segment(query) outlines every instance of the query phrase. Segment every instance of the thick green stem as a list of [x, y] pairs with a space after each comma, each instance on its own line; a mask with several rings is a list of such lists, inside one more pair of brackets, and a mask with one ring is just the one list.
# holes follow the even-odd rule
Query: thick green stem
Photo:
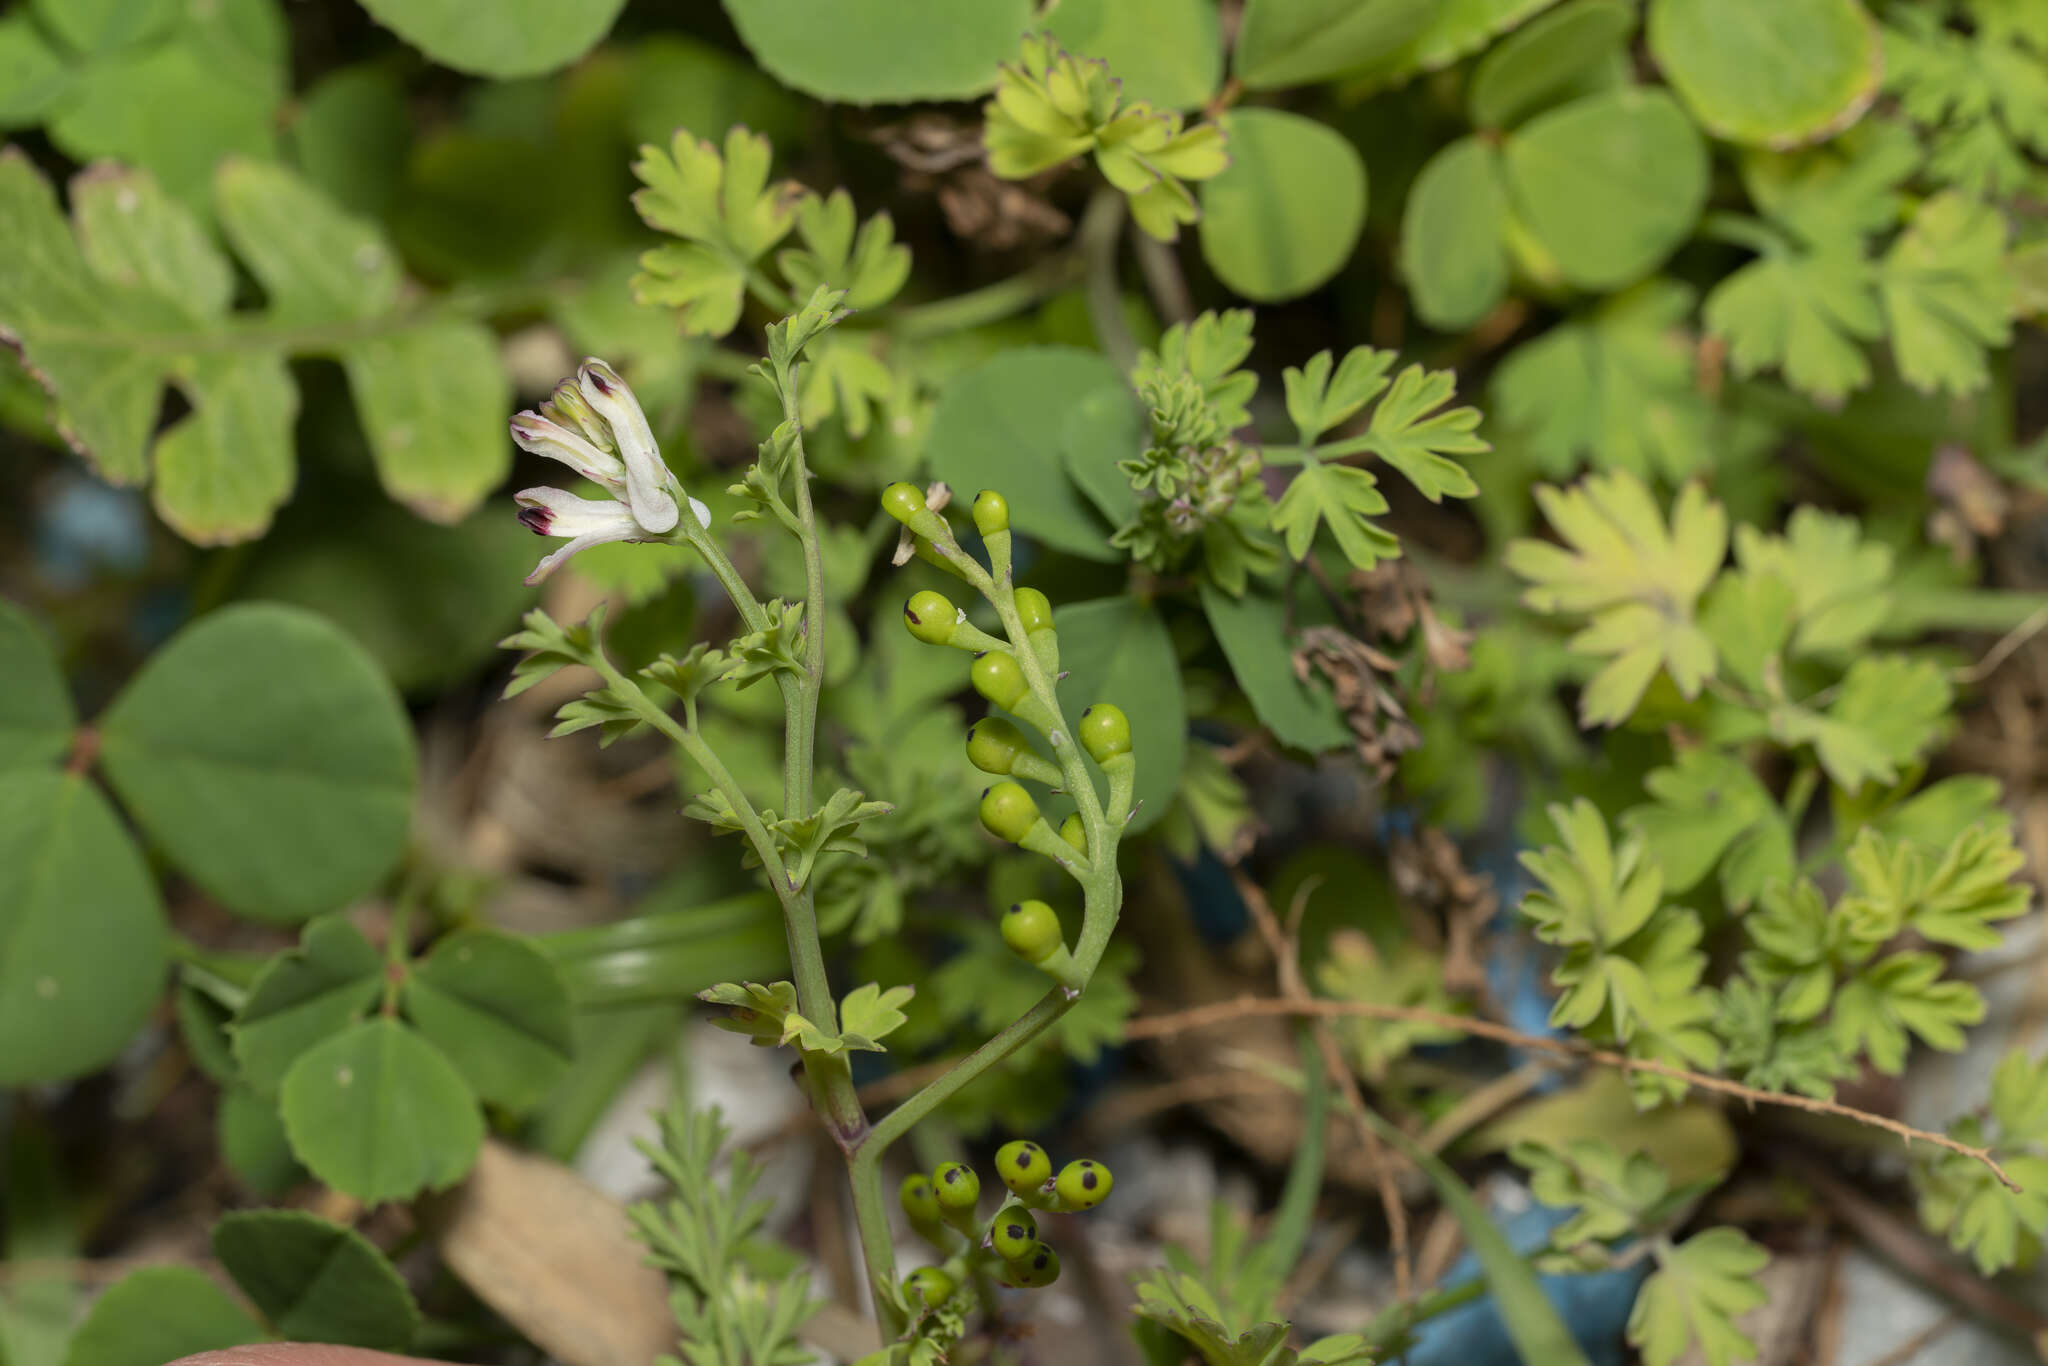
[[1078, 252], [1065, 251], [1049, 257], [1017, 275], [951, 298], [901, 308], [884, 315], [888, 329], [901, 338], [922, 339], [977, 327], [1011, 317], [1080, 282], [1086, 267]]

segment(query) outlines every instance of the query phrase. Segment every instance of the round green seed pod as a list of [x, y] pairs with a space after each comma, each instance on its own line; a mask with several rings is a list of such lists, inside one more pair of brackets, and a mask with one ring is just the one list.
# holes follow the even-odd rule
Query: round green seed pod
[[947, 1162], [937, 1167], [932, 1174], [931, 1186], [937, 1201], [944, 1209], [956, 1211], [973, 1209], [978, 1200], [980, 1188], [978, 1176], [972, 1168], [960, 1162]]
[[1038, 1239], [1038, 1232], [1035, 1221], [1029, 1212], [1021, 1207], [1011, 1206], [999, 1212], [990, 1227], [990, 1245], [1000, 1258], [1006, 1261], [1016, 1261], [1028, 1257]]
[[1015, 595], [1016, 605], [1027, 634], [1043, 629], [1050, 629], [1054, 625], [1052, 608], [1049, 599], [1039, 590], [1027, 587], [1017, 589]]
[[904, 1297], [914, 1306], [920, 1303], [927, 1308], [935, 1308], [951, 1297], [957, 1287], [953, 1277], [938, 1266], [926, 1266], [912, 1272], [903, 1282]]
[[1035, 802], [1022, 786], [1011, 780], [993, 785], [984, 791], [979, 807], [980, 821], [989, 832], [1012, 843], [1020, 843], [1039, 818]]
[[995, 1157], [999, 1177], [1012, 1192], [1021, 1195], [1038, 1191], [1053, 1173], [1049, 1157], [1041, 1146], [1029, 1140], [1014, 1140], [1002, 1146]]
[[1119, 707], [1106, 703], [1097, 703], [1084, 710], [1078, 726], [1079, 738], [1086, 751], [1100, 764], [1116, 756], [1129, 753], [1131, 749], [1131, 734], [1128, 719]]
[[1088, 853], [1085, 830], [1079, 812], [1074, 812], [1067, 817], [1059, 829], [1059, 834], [1073, 848], [1084, 855]]
[[1014, 656], [1005, 650], [988, 650], [976, 656], [970, 668], [970, 681], [978, 693], [998, 706], [1011, 709], [1027, 694], [1028, 687], [1020, 666]]
[[884, 510], [901, 523], [908, 524], [912, 519], [925, 511], [927, 506], [922, 492], [912, 484], [905, 482], [896, 482], [884, 489], [881, 495], [881, 502]]
[[1060, 1263], [1057, 1253], [1040, 1241], [1024, 1257], [1004, 1263], [1004, 1269], [998, 1278], [1006, 1285], [1017, 1288], [1041, 1288], [1055, 1283], [1060, 1273]]
[[1009, 530], [1009, 506], [1003, 495], [992, 490], [983, 490], [976, 497], [972, 506], [972, 517], [979, 532], [985, 537]]
[[913, 1173], [904, 1179], [899, 1189], [899, 1201], [905, 1213], [913, 1224], [932, 1224], [940, 1218], [941, 1209], [929, 1179], [922, 1173]]
[[1020, 730], [1013, 724], [998, 717], [989, 717], [976, 722], [968, 733], [967, 756], [977, 769], [998, 776], [1010, 774], [1019, 756], [1029, 752], [1029, 744]]
[[1069, 1163], [1061, 1171], [1055, 1184], [1055, 1189], [1063, 1205], [1070, 1209], [1090, 1209], [1097, 1205], [1109, 1195], [1113, 1185], [1113, 1176], [1107, 1167], [1091, 1159], [1081, 1159]]
[[912, 635], [926, 644], [944, 645], [951, 639], [959, 619], [958, 608], [944, 595], [932, 590], [924, 590], [915, 594], [905, 603], [904, 614], [906, 625]]
[[1028, 900], [1013, 904], [1004, 915], [1000, 923], [1000, 931], [1007, 946], [1021, 958], [1036, 965], [1064, 945], [1063, 932], [1056, 912], [1044, 901]]

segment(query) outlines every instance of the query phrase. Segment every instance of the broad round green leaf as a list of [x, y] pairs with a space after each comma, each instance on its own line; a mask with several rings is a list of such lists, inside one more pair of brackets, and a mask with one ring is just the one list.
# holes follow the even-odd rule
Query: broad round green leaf
[[930, 429], [931, 473], [953, 487], [956, 498], [969, 501], [982, 489], [994, 489], [1009, 499], [1012, 528], [1064, 552], [1098, 561], [1122, 558], [1107, 545], [1110, 527], [1098, 519], [1065, 474], [1063, 456], [1069, 416], [1104, 391], [1130, 394], [1126, 379], [1099, 353], [1066, 347], [1029, 347], [1002, 352], [954, 378], [941, 393]]
[[1475, 67], [1467, 92], [1467, 106], [1473, 125], [1485, 129], [1505, 129], [1534, 113], [1570, 97], [1590, 93], [1614, 81], [1625, 42], [1635, 23], [1634, 8], [1620, 0], [1582, 0], [1537, 18], [1496, 45]]
[[102, 761], [113, 786], [140, 824], [178, 867], [226, 907], [255, 918], [294, 923], [368, 892], [395, 862], [406, 840], [416, 768], [411, 732], [398, 698], [373, 661], [335, 627], [310, 613], [272, 603], [223, 608], [185, 629], [149, 661], [101, 719]]
[[306, 1176], [290, 1148], [275, 1099], [266, 1098], [247, 1086], [227, 1085], [221, 1090], [216, 1117], [217, 1140], [223, 1162], [251, 1192], [270, 1199], [281, 1195]]
[[1062, 0], [1046, 17], [1045, 26], [1067, 50], [1083, 57], [1102, 59], [1120, 83], [1124, 97], [1171, 109], [1193, 109], [1208, 99], [1220, 82], [1223, 69], [1223, 46], [1216, 0]]
[[1057, 686], [1063, 712], [1072, 724], [1089, 704], [1106, 701], [1123, 709], [1130, 723], [1137, 768], [1135, 799], [1141, 803], [1127, 830], [1135, 834], [1163, 816], [1179, 784], [1187, 744], [1186, 719], [1179, 663], [1163, 621], [1152, 607], [1123, 596], [1058, 608], [1056, 615], [1062, 666], [1068, 676]]
[[32, 7], [49, 30], [73, 50], [89, 54], [132, 46], [160, 36], [175, 23], [182, 7], [177, 0], [35, 0], [32, 6], [14, 7], [24, 20], [27, 16], [21, 11]]
[[541, 1098], [566, 1070], [573, 1050], [570, 1001], [560, 970], [551, 959], [524, 940], [497, 930], [463, 930], [443, 939], [409, 977], [404, 989], [404, 1007], [414, 1024], [457, 1065], [480, 1098], [515, 1109], [525, 1108]]
[[94, 1301], [91, 1311], [71, 1339], [62, 1366], [155, 1366], [193, 1354], [260, 1342], [267, 1338], [263, 1328], [204, 1272], [187, 1265], [164, 1265], [141, 1268], [118, 1280]]
[[1554, 261], [1564, 281], [1581, 289], [1611, 291], [1633, 282], [1656, 268], [1691, 233], [1708, 189], [1708, 159], [1703, 139], [1676, 102], [1662, 90], [1628, 88], [1577, 100], [1539, 116], [1508, 139], [1505, 152], [1507, 178], [1515, 211]]
[[1381, 62], [1423, 31], [1436, 7], [1434, 0], [1247, 0], [1236, 43], [1233, 69], [1238, 81], [1255, 90], [1308, 84]]
[[111, 1060], [145, 1020], [162, 986], [167, 964], [167, 929], [156, 887], [139, 851], [103, 796], [83, 776], [38, 768], [0, 773], [0, 1041], [0, 1086], [55, 1081], [92, 1071]]
[[411, 1344], [419, 1328], [419, 1312], [404, 1281], [377, 1248], [357, 1232], [301, 1210], [265, 1209], [228, 1212], [215, 1223], [212, 1234], [213, 1249], [227, 1271], [283, 1337], [296, 1341], [319, 1342], [401, 1352]]
[[1201, 589], [1202, 607], [1231, 666], [1231, 671], [1261, 722], [1284, 744], [1314, 753], [1346, 746], [1355, 739], [1328, 689], [1302, 680], [1293, 670], [1288, 636], [1290, 611], [1280, 596], [1257, 585], [1237, 598], [1207, 583]]
[[364, 9], [379, 23], [439, 64], [473, 75], [504, 78], [537, 75], [563, 67], [585, 54], [610, 28], [625, 0], [494, 0], [480, 5], [471, 0], [361, 0]]
[[1647, 37], [1652, 56], [1702, 127], [1718, 136], [1742, 143], [1784, 148], [1824, 139], [1854, 123], [1875, 97], [1884, 71], [1879, 26], [1856, 0], [1805, 0], [1791, 5], [1774, 0], [1652, 0], [1647, 14]]
[[309, 1048], [345, 1029], [376, 1001], [383, 987], [384, 958], [352, 924], [339, 915], [316, 919], [305, 928], [300, 947], [275, 956], [251, 985], [231, 1030], [232, 1049], [243, 1079], [265, 1095], [274, 1093], [294, 1061]]
[[[436, 526], [390, 504], [345, 508], [346, 517], [315, 525], [287, 516], [278, 531], [259, 545], [240, 587], [249, 598], [284, 602], [310, 609], [331, 620], [369, 650], [400, 689], [408, 693], [440, 690], [497, 658], [496, 642], [511, 632], [534, 595], [522, 579], [547, 548], [501, 506], [484, 506], [454, 527]], [[418, 592], [423, 582], [435, 585], [431, 595]]]
[[1145, 445], [1145, 418], [1138, 405], [1132, 402], [1128, 388], [1103, 388], [1087, 396], [1067, 414], [1062, 440], [1063, 464], [1068, 475], [1112, 529], [1123, 525], [1137, 513], [1137, 494], [1118, 463], [1135, 458]]
[[461, 1178], [474, 1163], [484, 1129], [474, 1096], [461, 1074], [439, 1050], [399, 1021], [380, 1015], [358, 1023], [302, 1054], [286, 1075], [281, 1092], [281, 1110], [294, 1153], [318, 1179], [369, 1204], [410, 1199], [425, 1190], [445, 1188]]
[[1261, 302], [1275, 302], [1301, 296], [1332, 278], [1350, 257], [1364, 223], [1367, 199], [1366, 169], [1354, 146], [1326, 125], [1290, 112], [1266, 109], [1237, 109], [1223, 119], [1232, 163], [1221, 175], [1202, 183], [1200, 234], [1203, 257], [1223, 283], [1241, 296]]
[[382, 218], [393, 206], [403, 183], [404, 165], [412, 140], [412, 128], [403, 87], [396, 70], [386, 62], [370, 61], [340, 68], [326, 75], [302, 96], [288, 134], [297, 162], [304, 174], [350, 213]]
[[54, 648], [40, 626], [24, 609], [0, 600], [0, 709], [0, 770], [46, 764], [63, 756], [71, 745], [77, 719]]
[[1434, 156], [1418, 176], [1406, 202], [1401, 228], [1400, 265], [1418, 315], [1432, 327], [1452, 332], [1470, 326], [1491, 311], [1505, 295], [1509, 271], [1503, 236], [1506, 202], [1498, 151], [1484, 139], [1473, 135], [1453, 143]]
[[240, 1072], [232, 1052], [228, 1031], [232, 1013], [211, 996], [188, 981], [180, 981], [173, 990], [173, 1006], [186, 1052], [193, 1063], [207, 1077], [224, 1086], [236, 1081]]
[[392, 497], [433, 522], [450, 523], [463, 518], [503, 481], [511, 466], [511, 449], [503, 430], [512, 395], [494, 334], [480, 322], [444, 319], [381, 335], [349, 345], [340, 355], [383, 486]]
[[722, 141], [730, 126], [739, 123], [779, 144], [801, 135], [808, 113], [805, 103], [771, 81], [743, 57], [692, 37], [658, 32], [636, 41], [630, 49], [626, 111], [627, 134], [634, 142], [664, 145], [682, 128], [702, 140]]
[[837, 0], [826, 6], [811, 0], [724, 0], [725, 8], [745, 45], [762, 67], [785, 85], [822, 99], [863, 104], [965, 98], [987, 91], [996, 81], [998, 65], [1017, 56], [1022, 35], [1031, 27], [1033, 3], [1027, 0]]
[[16, 9], [0, 20], [0, 127], [28, 127], [40, 121], [70, 88], [77, 69], [64, 59], [45, 37], [25, 9]]

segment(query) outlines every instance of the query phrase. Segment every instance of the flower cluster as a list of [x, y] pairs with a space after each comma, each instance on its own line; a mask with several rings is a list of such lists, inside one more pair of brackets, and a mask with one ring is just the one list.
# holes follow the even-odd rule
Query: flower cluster
[[535, 409], [519, 413], [510, 422], [513, 439], [522, 449], [560, 461], [605, 490], [610, 499], [588, 499], [554, 487], [533, 487], [517, 493], [520, 521], [538, 534], [567, 538], [571, 543], [543, 559], [525, 581], [537, 584], [579, 551], [603, 542], [663, 540], [679, 526], [679, 500], [686, 501], [701, 527], [709, 528], [709, 508], [685, 494], [664, 461], [640, 404], [620, 376], [606, 363], [592, 357]]

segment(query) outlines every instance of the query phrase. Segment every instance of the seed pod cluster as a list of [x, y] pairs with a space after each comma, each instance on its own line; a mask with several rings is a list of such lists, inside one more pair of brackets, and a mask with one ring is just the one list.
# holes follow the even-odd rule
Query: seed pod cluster
[[1070, 1162], [1056, 1174], [1045, 1148], [1028, 1139], [1003, 1144], [995, 1156], [995, 1172], [1010, 1194], [985, 1222], [976, 1216], [982, 1182], [971, 1166], [957, 1162], [942, 1163], [930, 1173], [913, 1173], [900, 1185], [899, 1198], [914, 1230], [946, 1257], [942, 1264], [913, 1271], [901, 1284], [905, 1301], [915, 1314], [938, 1309], [978, 1272], [991, 1273], [1000, 1284], [1015, 1288], [1037, 1288], [1052, 1284], [1060, 1275], [1059, 1255], [1043, 1239], [1035, 1212], [1068, 1213], [1089, 1210], [1109, 1195], [1113, 1183], [1107, 1167], [1091, 1158]]

